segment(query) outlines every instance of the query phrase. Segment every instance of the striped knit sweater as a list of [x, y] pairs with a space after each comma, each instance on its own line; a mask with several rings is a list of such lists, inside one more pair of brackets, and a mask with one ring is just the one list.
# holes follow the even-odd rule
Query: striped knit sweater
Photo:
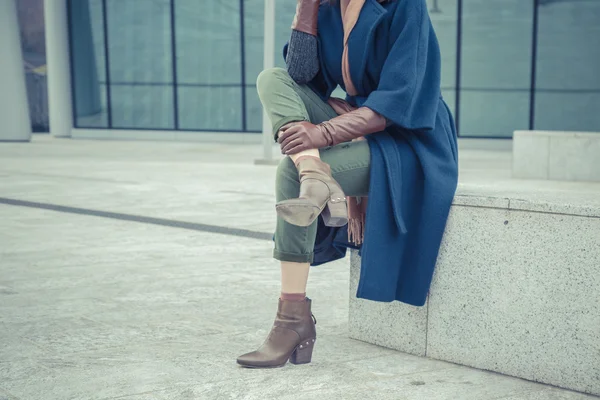
[[286, 61], [287, 69], [289, 74], [294, 81], [299, 84], [305, 84], [312, 80], [319, 71], [318, 48], [317, 37], [300, 31], [292, 30]]

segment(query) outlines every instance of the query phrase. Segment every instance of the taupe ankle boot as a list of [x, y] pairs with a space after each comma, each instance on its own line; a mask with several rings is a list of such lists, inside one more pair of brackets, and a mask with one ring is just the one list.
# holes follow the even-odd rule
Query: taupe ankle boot
[[273, 326], [267, 338], [258, 350], [241, 356], [236, 360], [241, 366], [252, 368], [271, 368], [284, 366], [289, 359], [291, 363], [296, 364], [310, 363], [316, 338], [315, 322], [311, 312], [311, 302], [308, 298], [303, 301], [285, 301], [280, 299], [277, 315]]
[[338, 227], [346, 225], [348, 221], [345, 195], [342, 189], [332, 176], [330, 166], [316, 157], [306, 156], [297, 160], [297, 167], [300, 179], [300, 193], [299, 198], [282, 201], [276, 204], [276, 209], [279, 216], [289, 223], [298, 226], [309, 226], [322, 214], [325, 226]]

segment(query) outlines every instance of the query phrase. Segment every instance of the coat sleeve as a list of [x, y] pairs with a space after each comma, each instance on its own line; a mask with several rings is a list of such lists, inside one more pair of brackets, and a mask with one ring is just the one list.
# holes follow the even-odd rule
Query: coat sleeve
[[429, 18], [425, 0], [402, 0], [395, 11], [389, 33], [390, 39], [390, 47], [388, 55], [383, 65], [377, 89], [370, 93], [363, 105], [368, 107], [382, 115], [393, 123], [410, 130], [429, 130], [434, 129], [439, 102], [440, 94], [441, 60], [438, 42]]

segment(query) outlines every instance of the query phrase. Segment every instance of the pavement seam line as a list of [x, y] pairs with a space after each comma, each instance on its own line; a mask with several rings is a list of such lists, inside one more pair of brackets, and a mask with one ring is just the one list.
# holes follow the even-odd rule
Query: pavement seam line
[[161, 226], [227, 235], [263, 240], [272, 240], [273, 234], [265, 232], [253, 231], [244, 229], [189, 222], [137, 215], [89, 209], [52, 204], [27, 201], [0, 197], [0, 204], [32, 208], [41, 209], [71, 214], [92, 216], [118, 220], [142, 223]]

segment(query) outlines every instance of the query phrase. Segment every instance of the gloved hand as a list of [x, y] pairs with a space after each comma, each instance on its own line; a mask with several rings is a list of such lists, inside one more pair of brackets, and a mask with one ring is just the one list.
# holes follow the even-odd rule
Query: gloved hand
[[284, 126], [280, 131], [278, 141], [282, 149], [282, 153], [288, 155], [295, 154], [308, 149], [318, 149], [329, 146], [333, 146], [345, 142], [373, 133], [383, 131], [386, 127], [386, 118], [367, 107], [361, 107], [357, 109], [316, 125], [306, 121], [290, 123]]
[[318, 149], [329, 146], [330, 139], [325, 136], [326, 133], [318, 126], [306, 121], [295, 122], [285, 125], [282, 127], [278, 136], [278, 142], [281, 148], [282, 154], [291, 155], [309, 149]]
[[328, 104], [333, 108], [337, 115], [340, 115], [356, 110], [357, 108], [346, 101], [340, 98], [334, 97], [330, 97], [327, 101]]
[[319, 7], [321, 0], [297, 0], [297, 7], [295, 16], [292, 25], [292, 29], [316, 36], [317, 34], [317, 20]]

